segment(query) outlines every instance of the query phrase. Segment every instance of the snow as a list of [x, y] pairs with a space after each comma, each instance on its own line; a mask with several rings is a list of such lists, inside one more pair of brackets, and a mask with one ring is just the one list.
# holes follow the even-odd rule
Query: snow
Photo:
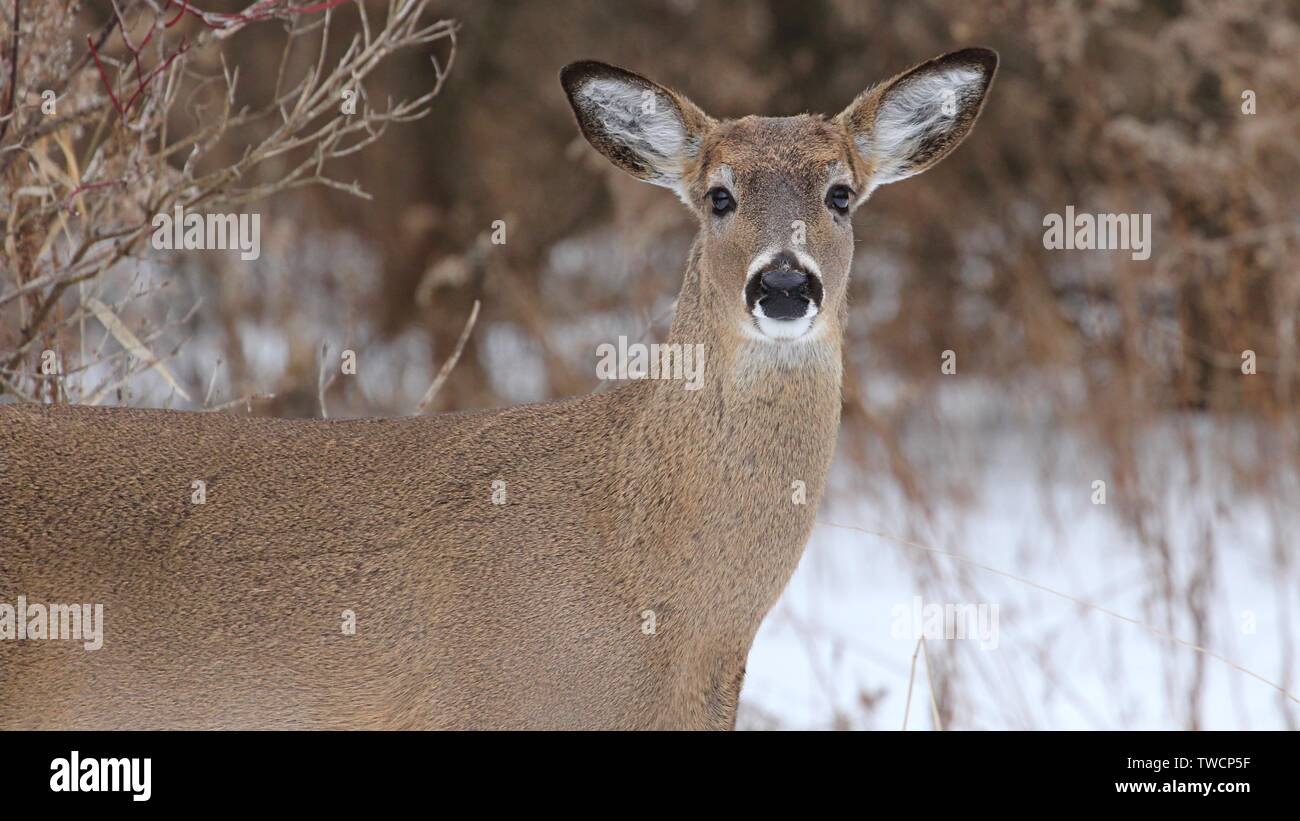
[[[1300, 505], [1295, 474], [1286, 474], [1268, 494], [1237, 487], [1224, 454], [1244, 454], [1261, 433], [1245, 424], [1185, 417], [1163, 419], [1142, 437], [1142, 482], [1123, 490], [1111, 479], [1098, 447], [1053, 425], [998, 424], [980, 410], [993, 392], [937, 404], [946, 410], [908, 429], [908, 455], [960, 480], [970, 497], [963, 503], [935, 498], [929, 518], [908, 504], [884, 477], [874, 492], [843, 493], [822, 508], [814, 535], [794, 578], [760, 630], [749, 658], [741, 705], [740, 727], [896, 729], [902, 727], [916, 639], [898, 636], [896, 616], [920, 595], [925, 603], [997, 605], [996, 650], [971, 639], [928, 638], [916, 665], [908, 729], [933, 728], [925, 655], [934, 665], [937, 701], [947, 729], [1282, 729], [1296, 727], [1300, 706], [1248, 673], [1155, 634], [1143, 624], [1195, 643], [1300, 695], [1300, 659], [1295, 651], [1299, 589], [1294, 551]], [[1121, 512], [1125, 502], [1146, 505], [1147, 539], [1142, 539]], [[1006, 572], [1141, 622], [1136, 624], [992, 571]], [[845, 465], [837, 465], [832, 486], [853, 487]], [[898, 539], [956, 554], [982, 566], [923, 550]], [[1094, 504], [1096, 479], [1107, 482], [1106, 504]], [[1195, 442], [1196, 470], [1190, 470], [1184, 444]], [[895, 539], [836, 528], [832, 524], [858, 526]], [[1124, 493], [1141, 493], [1144, 500], [1125, 500]]]

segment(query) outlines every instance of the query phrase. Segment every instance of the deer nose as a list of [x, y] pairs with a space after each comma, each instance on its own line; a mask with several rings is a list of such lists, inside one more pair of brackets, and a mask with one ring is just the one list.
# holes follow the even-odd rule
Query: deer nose
[[779, 268], [763, 273], [760, 280], [764, 296], [771, 295], [779, 295], [789, 297], [801, 297], [806, 299], [809, 297], [808, 276], [801, 271], [789, 268]]

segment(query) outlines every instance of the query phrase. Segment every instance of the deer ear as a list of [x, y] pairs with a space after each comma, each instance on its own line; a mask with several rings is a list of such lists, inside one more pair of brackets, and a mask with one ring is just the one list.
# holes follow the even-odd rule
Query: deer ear
[[637, 178], [673, 189], [683, 196], [683, 179], [686, 168], [698, 153], [702, 135], [712, 124], [710, 118], [683, 96], [636, 74], [614, 66], [592, 61], [583, 61], [568, 65], [561, 71], [560, 78], [583, 134], [590, 144], [617, 166]]
[[954, 149], [969, 133], [981, 109], [998, 64], [997, 52], [984, 48], [969, 48], [932, 59], [862, 93], [834, 120], [849, 131], [872, 174], [866, 190], [920, 173], [936, 163]]

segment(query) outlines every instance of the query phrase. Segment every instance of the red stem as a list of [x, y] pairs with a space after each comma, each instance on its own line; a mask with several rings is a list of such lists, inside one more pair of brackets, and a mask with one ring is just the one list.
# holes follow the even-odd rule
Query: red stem
[[125, 112], [112, 89], [108, 76], [99, 57], [97, 48], [91, 36], [87, 35], [87, 40], [92, 57], [97, 67], [104, 85], [114, 106], [121, 116], [125, 118]]

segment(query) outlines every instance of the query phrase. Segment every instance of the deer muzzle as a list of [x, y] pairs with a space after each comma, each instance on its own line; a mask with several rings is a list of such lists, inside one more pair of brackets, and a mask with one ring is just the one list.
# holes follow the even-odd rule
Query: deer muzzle
[[806, 271], [792, 257], [782, 254], [773, 259], [769, 265], [752, 276], [747, 285], [745, 295], [751, 314], [762, 319], [789, 321], [802, 319], [811, 313], [815, 314], [820, 307], [823, 291], [819, 277]]

